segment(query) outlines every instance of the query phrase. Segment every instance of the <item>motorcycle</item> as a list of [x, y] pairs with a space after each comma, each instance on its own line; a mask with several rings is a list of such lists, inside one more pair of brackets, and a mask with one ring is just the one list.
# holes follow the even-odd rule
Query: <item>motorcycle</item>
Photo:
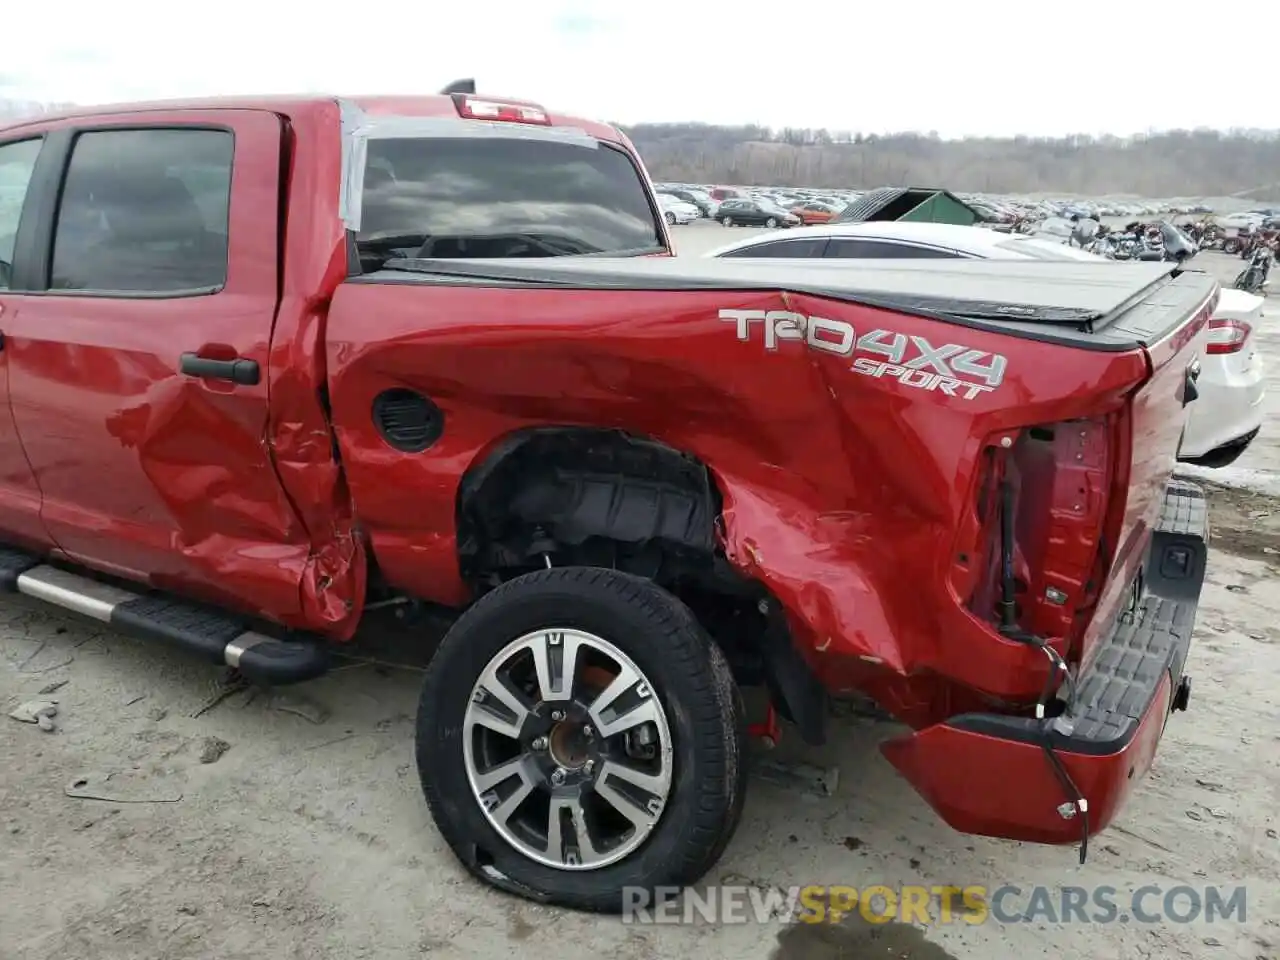
[[1116, 260], [1127, 261], [1136, 258], [1140, 238], [1131, 233], [1122, 233], [1117, 235], [1108, 235], [1112, 245], [1111, 257]]
[[1274, 259], [1274, 251], [1268, 246], [1259, 243], [1255, 247], [1248, 266], [1235, 279], [1233, 286], [1237, 289], [1253, 294], [1264, 295], [1269, 282], [1269, 272]]
[[1251, 261], [1254, 255], [1260, 247], [1270, 247], [1276, 237], [1269, 231], [1255, 231], [1245, 241], [1240, 252], [1240, 258]]
[[1166, 256], [1166, 248], [1163, 235], [1157, 227], [1149, 226], [1138, 234], [1134, 249], [1133, 258], [1142, 261], [1163, 261]]
[[1198, 242], [1199, 250], [1222, 250], [1223, 246], [1224, 238], [1219, 232], [1212, 230], [1206, 230]]
[[1107, 234], [1097, 236], [1084, 247], [1085, 250], [1096, 255], [1104, 257], [1108, 259], [1117, 259], [1117, 254], [1116, 245], [1111, 235]]
[[1236, 235], [1224, 236], [1220, 249], [1227, 255], [1234, 255], [1241, 254], [1249, 240], [1249, 235], [1239, 231]]

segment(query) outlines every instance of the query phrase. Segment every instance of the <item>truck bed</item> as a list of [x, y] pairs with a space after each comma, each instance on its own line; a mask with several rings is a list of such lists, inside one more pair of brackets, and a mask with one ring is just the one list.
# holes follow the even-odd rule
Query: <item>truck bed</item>
[[974, 327], [1099, 350], [1123, 350], [1149, 345], [1165, 335], [1168, 318], [1179, 314], [1177, 307], [1204, 300], [1216, 283], [1208, 274], [1179, 271], [1174, 263], [1147, 263], [944, 260], [784, 260], [560, 257], [516, 260], [399, 259], [352, 282], [480, 284], [487, 286], [549, 286], [568, 289], [683, 290], [767, 290], [812, 295], [888, 309]]

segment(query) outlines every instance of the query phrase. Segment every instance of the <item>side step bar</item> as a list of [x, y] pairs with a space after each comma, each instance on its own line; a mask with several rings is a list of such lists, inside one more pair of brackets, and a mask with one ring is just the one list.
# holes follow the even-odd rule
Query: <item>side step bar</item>
[[316, 641], [282, 641], [248, 629], [248, 622], [227, 613], [163, 595], [137, 593], [44, 563], [39, 559], [13, 549], [0, 547], [0, 590], [20, 593], [107, 624], [125, 634], [169, 643], [196, 654], [207, 661], [236, 668], [247, 680], [264, 685], [284, 685], [306, 681], [324, 675], [330, 664], [325, 646]]

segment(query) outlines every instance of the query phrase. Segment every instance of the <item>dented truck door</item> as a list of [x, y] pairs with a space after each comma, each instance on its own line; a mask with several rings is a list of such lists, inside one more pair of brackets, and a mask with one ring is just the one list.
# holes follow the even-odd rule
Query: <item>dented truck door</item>
[[267, 438], [269, 345], [278, 299], [281, 118], [266, 111], [228, 109], [110, 115], [91, 121], [63, 120], [58, 182], [45, 199], [40, 289], [29, 290], [5, 333], [14, 420], [43, 496], [42, 519], [61, 552], [82, 564], [288, 622], [298, 612], [300, 582], [310, 549], [308, 538], [277, 478]]

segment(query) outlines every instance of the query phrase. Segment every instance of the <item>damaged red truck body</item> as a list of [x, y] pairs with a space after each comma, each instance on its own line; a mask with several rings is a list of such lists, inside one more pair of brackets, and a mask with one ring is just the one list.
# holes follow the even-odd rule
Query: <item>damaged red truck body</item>
[[1108, 825], [1151, 762], [1168, 715], [1190, 696], [1184, 668], [1205, 568], [1207, 524], [1203, 492], [1170, 478], [1217, 288], [1208, 276], [1159, 264], [678, 260], [634, 149], [614, 129], [552, 114], [531, 103], [458, 94], [424, 98], [235, 100], [125, 106], [39, 119], [0, 131], [0, 165], [20, 187], [16, 214], [0, 213], [0, 357], [8, 416], [0, 425], [0, 585], [225, 663], [258, 683], [299, 683], [325, 672], [329, 654], [386, 606], [440, 605], [462, 611], [433, 656], [422, 693], [417, 746], [423, 789], [445, 840], [477, 877], [526, 896], [589, 909], [619, 909], [623, 887], [691, 884], [716, 861], [738, 825], [745, 779], [743, 685], [764, 685], [772, 706], [811, 744], [825, 741], [830, 697], [867, 694], [909, 729], [883, 744], [884, 754], [945, 820], [961, 831], [1026, 841], [1079, 845]]

